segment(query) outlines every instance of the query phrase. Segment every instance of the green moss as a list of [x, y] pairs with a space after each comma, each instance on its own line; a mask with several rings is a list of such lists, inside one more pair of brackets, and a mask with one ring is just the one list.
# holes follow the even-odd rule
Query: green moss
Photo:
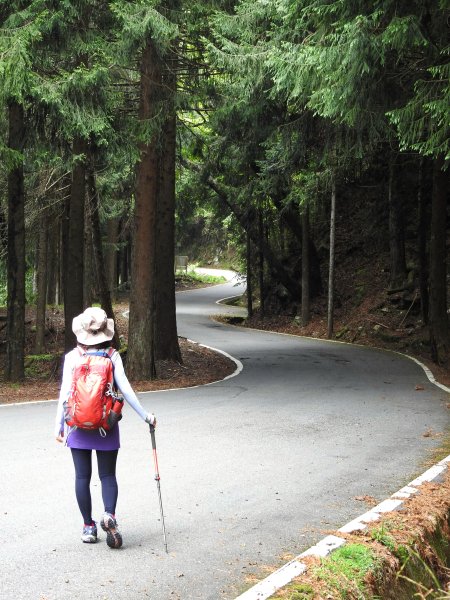
[[335, 338], [338, 339], [342, 338], [349, 330], [348, 326], [345, 326], [335, 334]]
[[353, 298], [354, 304], [355, 307], [359, 306], [362, 302], [367, 294], [367, 290], [365, 284], [361, 284], [356, 286]]
[[52, 367], [59, 359], [59, 355], [45, 354], [39, 355], [27, 355], [25, 358], [25, 377], [40, 378], [47, 377], [49, 371]]
[[28, 355], [26, 356], [26, 360], [35, 361], [45, 361], [49, 362], [49, 361], [53, 360], [54, 356], [55, 355], [49, 354], [44, 354], [40, 355]]

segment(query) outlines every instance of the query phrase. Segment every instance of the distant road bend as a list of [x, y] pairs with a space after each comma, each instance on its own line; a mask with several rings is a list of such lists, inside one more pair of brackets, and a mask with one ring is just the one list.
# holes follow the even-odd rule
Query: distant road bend
[[[434, 436], [423, 437], [426, 431], [442, 432], [449, 422], [446, 393], [430, 383], [422, 369], [412, 361], [394, 353], [367, 348], [230, 327], [210, 319], [210, 315], [236, 310], [216, 303], [219, 299], [242, 293], [243, 287], [231, 283], [177, 294], [179, 334], [232, 355], [245, 366], [239, 375], [215, 384], [182, 390], [141, 394], [143, 404], [158, 416], [157, 440], [162, 493], [168, 537], [169, 555], [164, 552], [149, 436], [138, 419], [128, 410], [122, 422], [122, 447], [119, 457], [119, 520], [125, 539], [123, 551], [110, 551], [104, 541], [92, 547], [79, 542], [80, 521], [74, 499], [70, 452], [56, 445], [51, 436], [55, 403], [3, 407], [0, 411], [0, 451], [2, 455], [0, 497], [0, 525], [4, 542], [0, 572], [1, 597], [7, 600], [122, 600], [150, 598], [154, 600], [232, 600], [245, 588], [247, 575], [263, 576], [263, 566], [278, 566], [284, 553], [297, 554], [323, 537], [324, 530], [339, 527], [366, 510], [354, 497], [368, 495], [382, 500], [421, 472], [429, 450], [439, 442]], [[94, 479], [95, 514], [100, 516], [101, 502], [98, 482]]]

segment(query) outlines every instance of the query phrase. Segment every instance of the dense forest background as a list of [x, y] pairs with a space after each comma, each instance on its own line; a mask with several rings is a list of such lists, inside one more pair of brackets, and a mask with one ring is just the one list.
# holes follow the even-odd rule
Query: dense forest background
[[35, 354], [45, 352], [48, 306], [64, 305], [66, 348], [73, 347], [72, 318], [96, 301], [112, 316], [115, 297], [126, 290], [130, 301], [127, 369], [132, 379], [153, 378], [156, 359], [180, 360], [175, 314], [174, 254], [186, 254], [195, 260], [231, 266], [246, 274], [248, 314], [288, 316], [306, 327], [314, 311], [323, 311], [329, 338], [343, 334], [334, 328], [335, 307], [357, 306], [370, 290], [370, 281], [379, 281], [391, 303], [418, 319], [427, 334], [429, 353], [434, 362], [448, 366], [450, 351], [448, 305], [450, 61], [449, 49], [450, 2], [440, 1], [224, 0], [129, 0], [16, 0], [0, 2], [0, 278], [1, 303], [6, 304], [5, 379], [18, 382], [24, 378], [26, 304], [36, 304]]

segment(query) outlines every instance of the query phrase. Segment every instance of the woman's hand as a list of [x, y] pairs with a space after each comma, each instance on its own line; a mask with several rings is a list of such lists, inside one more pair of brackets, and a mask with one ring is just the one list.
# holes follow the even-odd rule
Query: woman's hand
[[156, 427], [156, 423], [157, 423], [155, 415], [149, 413], [146, 418], [145, 420], [147, 424], [154, 426], [152, 427]]
[[56, 437], [56, 441], [60, 443], [63, 443], [64, 441], [64, 432], [59, 432], [61, 433], [57, 436]]

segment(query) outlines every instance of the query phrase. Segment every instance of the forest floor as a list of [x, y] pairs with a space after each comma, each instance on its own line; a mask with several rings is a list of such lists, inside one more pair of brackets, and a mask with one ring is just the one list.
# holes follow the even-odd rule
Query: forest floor
[[[335, 340], [366, 345], [404, 353], [418, 360], [427, 366], [439, 383], [450, 386], [450, 370], [431, 361], [427, 329], [420, 319], [417, 296], [413, 293], [386, 294], [386, 276], [381, 265], [355, 268], [349, 265], [338, 274], [337, 299], [334, 322]], [[64, 314], [61, 307], [49, 308], [47, 314], [47, 353], [37, 357], [33, 351], [35, 324], [35, 307], [28, 306], [26, 312], [26, 381], [22, 384], [8, 384], [3, 381], [0, 390], [0, 403], [54, 399], [58, 397], [64, 341]], [[137, 391], [185, 387], [204, 384], [222, 379], [234, 371], [236, 365], [224, 356], [180, 337], [180, 346], [183, 364], [162, 361], [157, 364], [157, 380], [132, 382]], [[220, 320], [243, 326], [302, 336], [327, 339], [326, 299], [322, 298], [311, 303], [311, 320], [307, 326], [302, 326], [300, 319], [294, 316], [281, 315], [262, 318], [258, 312], [250, 319], [215, 317]], [[125, 295], [114, 307], [117, 328], [123, 343], [127, 344], [128, 320], [123, 314], [128, 308], [128, 300]], [[0, 309], [0, 367], [3, 373], [6, 359], [5, 351], [6, 309]], [[177, 291], [208, 285], [180, 277], [177, 282]], [[358, 280], [355, 284], [355, 272]]]
[[[59, 394], [64, 344], [64, 313], [62, 307], [48, 307], [47, 314], [46, 355], [35, 355], [33, 348], [35, 336], [35, 307], [31, 305], [26, 308], [26, 341], [25, 380], [22, 384], [11, 384], [1, 380], [0, 393], [0, 404], [57, 399]], [[221, 380], [235, 371], [235, 363], [224, 356], [180, 336], [179, 341], [183, 364], [169, 361], [158, 361], [156, 365], [157, 378], [150, 381], [132, 381], [134, 391], [152, 391], [165, 389], [191, 387]], [[128, 307], [128, 300], [125, 295], [120, 301], [114, 304], [115, 322], [122, 344], [127, 344], [128, 328], [128, 319], [124, 314]], [[3, 374], [6, 361], [5, 347], [6, 309], [0, 308], [0, 369]], [[207, 284], [181, 278], [177, 282], [177, 290], [183, 290], [206, 286]]]
[[[338, 341], [359, 344], [388, 350], [405, 354], [420, 361], [430, 370], [437, 382], [450, 387], [450, 368], [438, 365], [431, 360], [427, 338], [428, 334], [425, 328], [419, 327], [410, 330], [398, 329], [395, 320], [395, 314], [385, 315], [380, 320], [379, 315], [375, 321], [370, 302], [368, 301], [365, 305], [350, 313], [338, 309], [335, 319], [335, 331], [339, 332], [335, 337]], [[327, 339], [327, 320], [322, 316], [315, 315], [307, 326], [303, 326], [291, 317], [281, 316], [260, 318], [257, 314], [250, 319], [242, 320], [235, 318], [226, 318], [218, 317], [219, 320], [251, 328], [259, 329], [281, 333], [323, 339]], [[361, 332], [361, 323], [369, 323], [369, 331]]]
[[[388, 273], [385, 267], [388, 258], [379, 256], [377, 260], [370, 256], [365, 264], [359, 256], [357, 260], [351, 257], [343, 258], [337, 267], [333, 337], [335, 341], [371, 346], [405, 354], [423, 363], [432, 373], [437, 382], [450, 387], [450, 366], [439, 366], [431, 360], [429, 333], [421, 318], [418, 290], [412, 286], [407, 289], [396, 292], [388, 291]], [[327, 339], [327, 299], [325, 294], [311, 302], [311, 316], [308, 324], [303, 326], [300, 317], [293, 314], [269, 315], [262, 317], [258, 305], [252, 318], [245, 319], [233, 317], [216, 317], [220, 321], [247, 327], [287, 334], [323, 339]], [[245, 306], [246, 299], [242, 298], [238, 304]]]

